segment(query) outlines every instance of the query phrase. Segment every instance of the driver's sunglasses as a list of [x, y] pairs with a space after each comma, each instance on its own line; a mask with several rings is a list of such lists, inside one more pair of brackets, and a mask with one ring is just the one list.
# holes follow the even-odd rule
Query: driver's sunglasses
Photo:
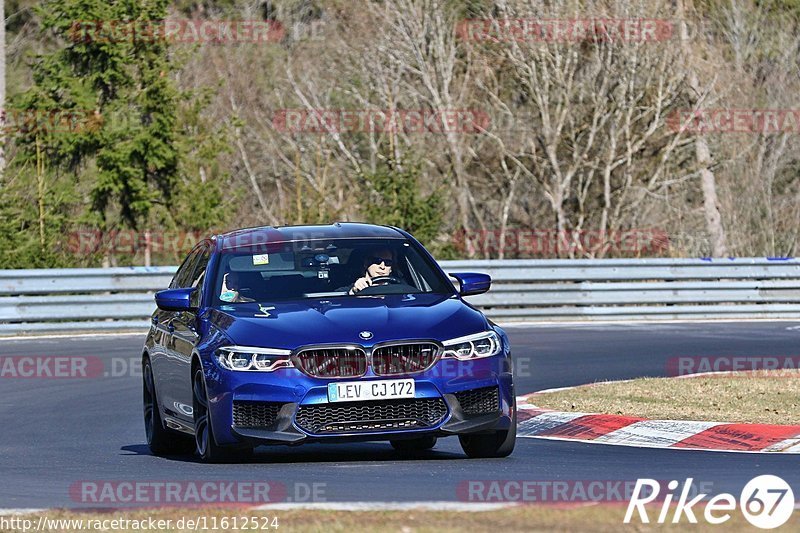
[[378, 265], [382, 263], [386, 266], [388, 267], [392, 267], [393, 265], [393, 261], [392, 259], [388, 259], [375, 256], [377, 257], [372, 257], [370, 260], [370, 264]]

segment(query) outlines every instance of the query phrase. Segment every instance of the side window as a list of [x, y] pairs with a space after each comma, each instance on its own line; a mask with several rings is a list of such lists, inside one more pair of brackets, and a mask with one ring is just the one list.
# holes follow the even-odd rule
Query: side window
[[452, 282], [448, 280], [446, 286], [443, 282], [435, 273], [433, 265], [429, 265], [425, 258], [417, 250], [407, 247], [405, 257], [406, 264], [411, 274], [415, 284], [419, 283], [418, 288], [426, 292], [434, 292], [441, 293], [450, 291], [449, 287]]
[[182, 264], [176, 273], [170, 285], [170, 288], [184, 288], [190, 286], [191, 278], [198, 255], [202, 252], [202, 248], [199, 248], [192, 251]]
[[210, 251], [207, 247], [201, 249], [202, 253], [193, 272], [191, 283], [190, 287], [201, 287], [205, 275], [206, 269], [210, 259]]
[[433, 290], [429, 284], [413, 265], [408, 257], [405, 257], [403, 260], [406, 268], [410, 274], [414, 286], [424, 292], [430, 292]]

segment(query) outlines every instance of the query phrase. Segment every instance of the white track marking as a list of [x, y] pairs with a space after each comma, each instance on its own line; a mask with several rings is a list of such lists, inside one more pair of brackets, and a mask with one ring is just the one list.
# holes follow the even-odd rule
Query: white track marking
[[547, 412], [518, 423], [518, 427], [517, 431], [519, 436], [533, 436], [552, 429], [561, 425], [569, 422], [585, 415], [587, 413], [553, 412]]
[[646, 447], [667, 447], [710, 428], [720, 425], [722, 423], [716, 422], [682, 421], [660, 420], [646, 420], [634, 423], [599, 437], [594, 441], [604, 443], [626, 443]]
[[[797, 319], [785, 318], [724, 318], [720, 319], [687, 319], [683, 320], [671, 319], [667, 320], [659, 319], [631, 319], [615, 321], [494, 321], [503, 327], [530, 327], [534, 328], [549, 327], [580, 326], [585, 327], [628, 326], [650, 326], [662, 324], [703, 324], [726, 323], [777, 323], [797, 322]], [[55, 334], [40, 334], [33, 333], [28, 335], [6, 336], [0, 336], [0, 341], [15, 340], [102, 337], [108, 337], [142, 335], [146, 334], [146, 329], [138, 332], [130, 331], [94, 333], [90, 332], [82, 332]], [[800, 330], [800, 325], [795, 326], [786, 326], [786, 330]]]
[[536, 394], [545, 394], [570, 390], [581, 388], [590, 387], [599, 385], [623, 383], [635, 381], [635, 379], [625, 379], [621, 380], [612, 380], [600, 381], [584, 384], [555, 388], [545, 389], [528, 394], [523, 397], [527, 399]]
[[540, 409], [532, 404], [528, 403], [529, 395], [525, 396], [520, 396], [516, 397], [517, 404], [517, 409]]
[[100, 333], [85, 333], [63, 334], [37, 335], [25, 335], [9, 337], [0, 336], [0, 342], [5, 341], [31, 341], [53, 339], [82, 339], [98, 337], [104, 337], [138, 336], [143, 338], [147, 335], [147, 331], [129, 332], [122, 332], [112, 333], [108, 332]]
[[[781, 453], [800, 453], [800, 438], [794, 438], [792, 439], [788, 439], [777, 444], [766, 448], [764, 451], [777, 451]], [[784, 447], [779, 448], [775, 450], [769, 449], [773, 447], [779, 445], [784, 445]]]
[[[662, 324], [691, 324], [736, 323], [778, 323], [797, 322], [797, 318], [750, 318], [688, 319], [646, 319], [607, 320], [577, 321], [541, 321], [531, 320], [515, 321], [493, 320], [502, 327], [550, 327], [573, 326], [599, 326], [603, 327], [610, 326], [645, 326], [650, 326]], [[796, 328], [800, 329], [800, 326], [790, 326]]]
[[800, 435], [793, 438], [786, 439], [771, 445], [764, 448], [763, 451], [770, 452], [777, 452], [800, 453]]

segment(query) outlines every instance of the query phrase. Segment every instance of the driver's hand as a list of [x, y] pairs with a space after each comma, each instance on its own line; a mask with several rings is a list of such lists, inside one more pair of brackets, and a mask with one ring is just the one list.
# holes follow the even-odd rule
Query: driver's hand
[[354, 286], [351, 290], [351, 293], [355, 294], [357, 292], [361, 291], [367, 287], [372, 286], [372, 280], [368, 277], [363, 277], [355, 280]]

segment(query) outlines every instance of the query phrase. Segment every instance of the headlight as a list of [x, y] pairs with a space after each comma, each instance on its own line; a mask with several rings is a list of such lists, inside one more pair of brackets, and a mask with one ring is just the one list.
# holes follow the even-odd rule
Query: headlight
[[500, 352], [502, 345], [500, 338], [494, 331], [490, 331], [453, 339], [443, 342], [444, 347], [443, 358], [453, 358], [461, 360], [467, 360], [488, 357], [496, 355]]
[[217, 360], [222, 367], [229, 370], [240, 371], [260, 371], [271, 372], [283, 368], [292, 368], [293, 365], [290, 358], [291, 352], [287, 350], [256, 347], [227, 346], [221, 348], [216, 351]]

